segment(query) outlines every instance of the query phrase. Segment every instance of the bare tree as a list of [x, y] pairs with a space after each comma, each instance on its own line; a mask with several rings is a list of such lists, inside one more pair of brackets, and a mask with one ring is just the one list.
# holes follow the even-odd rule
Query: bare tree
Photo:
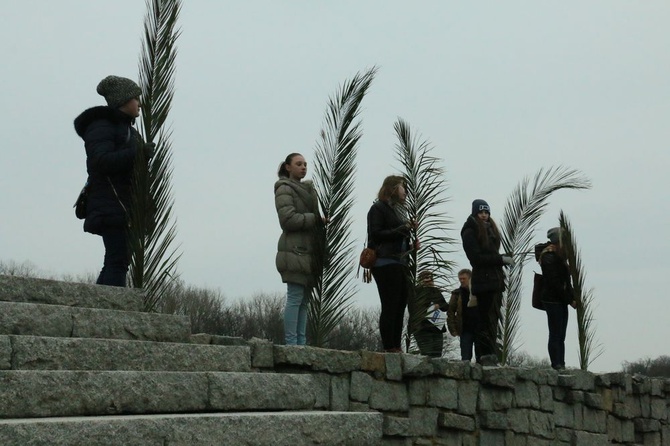
[[628, 362], [628, 361], [623, 362], [622, 367], [622, 371], [625, 373], [634, 374], [638, 374], [650, 377], [659, 377], [670, 378], [670, 356], [666, 355], [663, 355], [653, 359], [648, 357], [635, 361]]

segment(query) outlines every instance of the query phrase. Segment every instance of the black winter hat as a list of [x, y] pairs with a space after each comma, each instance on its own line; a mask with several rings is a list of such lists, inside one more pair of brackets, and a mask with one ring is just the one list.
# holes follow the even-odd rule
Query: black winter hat
[[486, 201], [482, 199], [477, 199], [472, 202], [472, 215], [477, 215], [479, 212], [484, 211], [491, 213], [490, 208], [490, 207]]
[[130, 79], [118, 76], [110, 75], [101, 80], [96, 89], [98, 93], [104, 97], [108, 105], [113, 108], [118, 108], [130, 100], [141, 95], [141, 89], [135, 82]]

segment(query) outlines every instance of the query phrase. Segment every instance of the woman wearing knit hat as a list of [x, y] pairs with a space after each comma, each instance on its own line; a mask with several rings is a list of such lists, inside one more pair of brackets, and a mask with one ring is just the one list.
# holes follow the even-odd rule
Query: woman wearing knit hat
[[87, 157], [86, 161], [88, 176], [88, 193], [84, 231], [101, 236], [105, 247], [104, 263], [96, 284], [125, 287], [129, 261], [127, 241], [128, 211], [131, 199], [131, 179], [138, 149], [143, 150], [146, 160], [153, 154], [153, 146], [144, 144], [141, 137], [133, 125], [140, 112], [140, 87], [132, 80], [116, 76], [107, 76], [97, 85], [97, 92], [106, 99], [107, 106], [98, 106], [87, 109], [74, 120], [74, 127], [77, 134], [83, 139]]
[[535, 257], [541, 267], [543, 280], [542, 285], [541, 298], [546, 312], [549, 332], [548, 343], [548, 350], [552, 368], [560, 370], [565, 368], [565, 342], [568, 320], [568, 305], [576, 307], [569, 269], [564, 248], [562, 246], [562, 230], [559, 226], [548, 230], [547, 234], [548, 242], [536, 245], [535, 250]]
[[478, 363], [497, 363], [498, 353], [497, 344], [498, 324], [500, 316], [504, 286], [504, 279], [503, 266], [514, 264], [510, 256], [499, 254], [501, 240], [500, 233], [495, 222], [490, 216], [490, 207], [487, 202], [481, 199], [477, 199], [472, 202], [472, 210], [463, 226], [461, 233], [463, 247], [472, 267], [472, 274], [470, 284], [471, 295], [476, 296], [480, 317], [480, 328], [475, 337], [475, 349]]

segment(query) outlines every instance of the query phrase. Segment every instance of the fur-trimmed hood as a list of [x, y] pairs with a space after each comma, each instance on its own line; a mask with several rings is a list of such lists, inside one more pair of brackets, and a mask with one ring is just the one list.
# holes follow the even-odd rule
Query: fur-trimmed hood
[[86, 110], [74, 119], [74, 129], [79, 136], [83, 138], [87, 128], [92, 122], [103, 119], [108, 120], [114, 123], [126, 123], [130, 125], [134, 124], [134, 118], [124, 113], [118, 109], [107, 106], [96, 106]]

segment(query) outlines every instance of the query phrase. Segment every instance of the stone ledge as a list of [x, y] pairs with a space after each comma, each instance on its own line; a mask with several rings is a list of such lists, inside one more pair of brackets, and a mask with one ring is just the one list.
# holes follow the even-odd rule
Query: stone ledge
[[[102, 370], [111, 371], [115, 370], [158, 371], [211, 371], [246, 372], [251, 371], [250, 348], [237, 346], [229, 347], [181, 343], [78, 338], [66, 338], [23, 336], [0, 336], [0, 353], [6, 340], [10, 345], [11, 364], [3, 369], [22, 370]], [[4, 364], [0, 360], [0, 368]]]
[[18, 302], [104, 309], [128, 311], [143, 311], [144, 290], [80, 283], [75, 283], [52, 280], [0, 275], [0, 301]]
[[133, 312], [26, 303], [0, 302], [0, 334], [57, 337], [95, 338], [178, 342], [188, 342], [190, 335], [190, 322], [187, 316], [182, 316], [154, 313]]
[[8, 405], [0, 405], [0, 418], [9, 418], [130, 414], [205, 412], [209, 411], [272, 410], [293, 410], [312, 409], [315, 403], [314, 382], [311, 376], [306, 374], [295, 375], [274, 373], [200, 372], [70, 371], [0, 371], [0, 401], [13, 401]]
[[382, 415], [378, 413], [324, 412], [262, 412], [258, 413], [223, 413], [176, 415], [152, 415], [0, 420], [0, 443], [4, 446], [23, 446], [27, 444], [44, 444], [106, 446], [110, 444], [110, 438], [114, 438], [114, 444], [135, 445], [158, 445], [168, 444], [172, 446], [213, 445], [267, 446], [286, 445], [305, 446], [317, 444], [325, 446], [334, 445], [361, 445], [380, 446], [382, 439]]

